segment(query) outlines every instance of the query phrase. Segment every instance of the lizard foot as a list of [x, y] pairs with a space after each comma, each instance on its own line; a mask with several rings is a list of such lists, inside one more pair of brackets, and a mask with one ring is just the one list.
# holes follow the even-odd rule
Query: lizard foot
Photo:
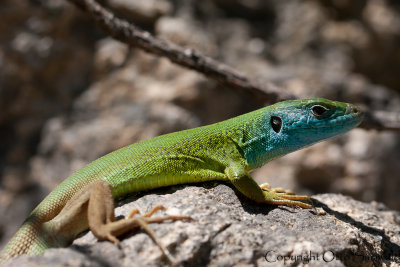
[[[299, 207], [307, 209], [311, 209], [314, 208], [313, 202], [312, 202], [311, 198], [305, 195], [296, 195], [291, 192], [288, 195], [288, 193], [273, 191], [265, 191], [264, 194], [266, 199], [266, 203], [274, 205], [284, 205], [294, 207]], [[302, 202], [303, 201], [310, 202], [311, 204], [312, 205]]]
[[264, 190], [269, 192], [280, 193], [284, 193], [288, 195], [294, 195], [293, 191], [284, 189], [280, 187], [275, 188], [271, 188], [271, 187], [268, 183], [264, 183], [260, 185], [260, 188]]
[[172, 263], [175, 261], [172, 255], [161, 244], [157, 239], [153, 231], [148, 224], [153, 223], [161, 223], [168, 220], [176, 221], [177, 220], [194, 220], [188, 216], [178, 216], [174, 215], [159, 217], [151, 217], [154, 213], [160, 210], [166, 210], [163, 206], [159, 205], [154, 207], [153, 209], [142, 216], [134, 216], [141, 213], [136, 209], [132, 210], [129, 215], [128, 218], [108, 223], [102, 226], [102, 230], [101, 239], [105, 239], [110, 241], [114, 243], [120, 247], [120, 242], [116, 237], [134, 229], [140, 227], [150, 236], [154, 243], [158, 246], [165, 257]]

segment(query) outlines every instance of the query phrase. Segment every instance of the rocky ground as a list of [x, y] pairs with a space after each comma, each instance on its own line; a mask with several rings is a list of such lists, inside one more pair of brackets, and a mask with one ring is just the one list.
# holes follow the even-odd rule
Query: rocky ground
[[[265, 104], [251, 94], [221, 86], [201, 75], [172, 64], [168, 61], [127, 46], [111, 39], [69, 2], [62, 0], [15, 1], [3, 0], [0, 10], [0, 139], [0, 214], [5, 214], [0, 224], [1, 243], [6, 242], [41, 199], [69, 174], [102, 155], [128, 144], [165, 133], [216, 122], [260, 107]], [[302, 97], [325, 97], [359, 104], [370, 109], [400, 112], [400, 63], [399, 37], [400, 27], [400, 6], [396, 1], [374, 0], [340, 1], [320, 0], [231, 1], [219, 0], [197, 1], [165, 0], [139, 1], [110, 0], [102, 2], [117, 14], [160, 36], [184, 46], [192, 48], [227, 64], [258, 80], [272, 82]], [[365, 202], [378, 201], [395, 210], [399, 209], [398, 193], [400, 186], [400, 137], [397, 133], [356, 129], [341, 137], [311, 147], [274, 161], [253, 173], [259, 183], [267, 181], [274, 186], [289, 188], [300, 194], [341, 193]], [[283, 237], [271, 239], [271, 231], [261, 232], [254, 231], [254, 236], [263, 236], [258, 243], [239, 245], [249, 250], [248, 254], [223, 251], [223, 241], [211, 250], [214, 254], [199, 254], [208, 263], [223, 264], [224, 254], [244, 258], [243, 262], [253, 263], [263, 259], [263, 254], [269, 246], [281, 248], [286, 254], [285, 243], [280, 243]], [[303, 219], [311, 224], [307, 229], [313, 229], [312, 221], [330, 217], [311, 216], [309, 211], [299, 211], [293, 214], [284, 209], [267, 209], [268, 212], [251, 216], [265, 216], [269, 227], [285, 216], [297, 217], [295, 226], [302, 230]], [[330, 207], [329, 199], [342, 199], [334, 205], [348, 207], [354, 201], [334, 194], [319, 200]], [[337, 238], [320, 246], [319, 251], [325, 251], [350, 240]], [[212, 237], [221, 230], [207, 228], [206, 220], [198, 236], [207, 235]], [[399, 244], [386, 233], [379, 248], [384, 251], [388, 243]], [[234, 210], [230, 216], [246, 216], [245, 211]], [[232, 219], [230, 229], [245, 226]], [[193, 262], [188, 255], [178, 253], [184, 262]], [[381, 255], [377, 247], [367, 245], [370, 249]], [[173, 247], [182, 243], [172, 239]], [[381, 229], [372, 222], [368, 227]], [[185, 242], [197, 242], [189, 236]], [[371, 209], [375, 206], [357, 203]], [[385, 217], [385, 224], [394, 221]], [[345, 222], [353, 225], [346, 216]], [[200, 241], [196, 246], [204, 247]]]
[[[124, 202], [130, 202], [116, 209], [116, 216], [127, 216], [132, 209], [139, 208], [143, 213], [160, 204], [164, 204], [168, 215], [182, 214], [191, 216], [195, 221], [189, 222], [182, 221], [151, 225], [160, 241], [174, 255], [176, 266], [271, 266], [296, 265], [309, 263], [309, 266], [375, 266], [395, 264], [400, 262], [399, 213], [388, 210], [382, 205], [375, 202], [369, 204], [360, 202], [338, 194], [323, 194], [314, 196], [317, 211], [286, 208], [273, 208], [252, 203], [236, 193], [230, 186], [210, 183], [197, 186], [177, 186], [167, 189], [157, 190], [136, 199], [129, 199]], [[158, 248], [143, 231], [139, 231], [124, 238], [121, 249], [109, 242], [97, 242], [92, 234], [88, 233], [76, 240], [70, 248], [50, 249], [40, 256], [23, 256], [9, 262], [6, 266], [163, 266], [167, 263]]]

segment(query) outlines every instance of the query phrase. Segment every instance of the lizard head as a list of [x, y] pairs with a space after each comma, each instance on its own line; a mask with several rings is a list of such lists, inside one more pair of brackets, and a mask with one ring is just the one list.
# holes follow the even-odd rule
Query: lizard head
[[271, 106], [267, 107], [261, 121], [262, 127], [266, 132], [262, 134], [263, 138], [254, 143], [255, 146], [247, 153], [246, 157], [251, 166], [258, 167], [266, 162], [275, 158], [323, 140], [346, 132], [355, 127], [361, 122], [363, 114], [359, 108], [354, 105], [320, 98], [315, 99], [293, 100], [280, 102]]
[[357, 126], [362, 121], [362, 113], [359, 108], [351, 104], [329, 100], [321, 98], [313, 99], [286, 101], [278, 103], [269, 115], [269, 121], [271, 133], [277, 139], [289, 141], [293, 145], [297, 144], [302, 147], [343, 133]]

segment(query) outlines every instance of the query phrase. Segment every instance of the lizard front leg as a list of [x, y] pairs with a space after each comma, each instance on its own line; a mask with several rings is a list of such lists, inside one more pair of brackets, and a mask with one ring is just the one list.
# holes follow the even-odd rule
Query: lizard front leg
[[275, 190], [267, 190], [271, 188], [264, 184], [259, 186], [248, 173], [243, 164], [237, 163], [233, 163], [226, 168], [225, 172], [229, 179], [236, 188], [243, 194], [247, 197], [257, 202], [275, 205], [298, 206], [307, 209], [311, 209], [312, 205], [300, 201], [307, 201], [312, 203], [311, 199], [307, 196], [303, 195], [296, 195], [291, 192], [287, 191], [283, 189], [279, 188]]
[[45, 224], [46, 232], [50, 233], [60, 246], [64, 246], [72, 242], [79, 233], [89, 228], [99, 240], [107, 240], [117, 244], [120, 248], [120, 243], [117, 237], [131, 230], [141, 227], [145, 230], [169, 261], [173, 262], [174, 260], [170, 254], [160, 243], [156, 238], [154, 233], [148, 225], [150, 223], [160, 223], [169, 220], [191, 220], [191, 217], [181, 216], [150, 217], [157, 211], [165, 208], [161, 206], [157, 206], [148, 213], [143, 216], [133, 216], [139, 212], [134, 209], [127, 219], [122, 219], [115, 222], [114, 207], [114, 201], [112, 195], [112, 188], [110, 184], [103, 180], [99, 180], [90, 184], [74, 195], [56, 217]]

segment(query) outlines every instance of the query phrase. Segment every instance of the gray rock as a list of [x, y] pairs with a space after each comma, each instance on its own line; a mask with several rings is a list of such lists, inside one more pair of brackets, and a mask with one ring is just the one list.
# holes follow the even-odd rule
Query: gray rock
[[[116, 216], [127, 216], [132, 209], [138, 208], [144, 213], [156, 205], [163, 204], [167, 209], [164, 214], [186, 215], [191, 216], [195, 221], [177, 221], [151, 225], [158, 239], [174, 256], [178, 265], [191, 266], [230, 266], [234, 265], [247, 266], [280, 266], [284, 264], [297, 264], [309, 262], [309, 266], [349, 266], [393, 264], [399, 263], [400, 248], [399, 227], [400, 216], [398, 212], [388, 210], [381, 204], [359, 202], [343, 195], [329, 194], [317, 195], [313, 197], [318, 214], [313, 210], [307, 210], [256, 204], [246, 199], [226, 184], [207, 183], [202, 186], [177, 186], [152, 191], [124, 201], [116, 210]], [[158, 248], [142, 229], [122, 238], [122, 250], [109, 242], [98, 242], [90, 232], [78, 238], [70, 248], [50, 249], [40, 256], [22, 256], [8, 262], [6, 266], [97, 266], [162, 266], [167, 263]], [[162, 211], [153, 216], [162, 216]]]
[[133, 0], [107, 0], [108, 4], [112, 9], [116, 11], [120, 14], [132, 20], [136, 23], [148, 24], [153, 23], [160, 17], [169, 13], [172, 11], [172, 5], [168, 1], [162, 0], [149, 0], [145, 1]]

